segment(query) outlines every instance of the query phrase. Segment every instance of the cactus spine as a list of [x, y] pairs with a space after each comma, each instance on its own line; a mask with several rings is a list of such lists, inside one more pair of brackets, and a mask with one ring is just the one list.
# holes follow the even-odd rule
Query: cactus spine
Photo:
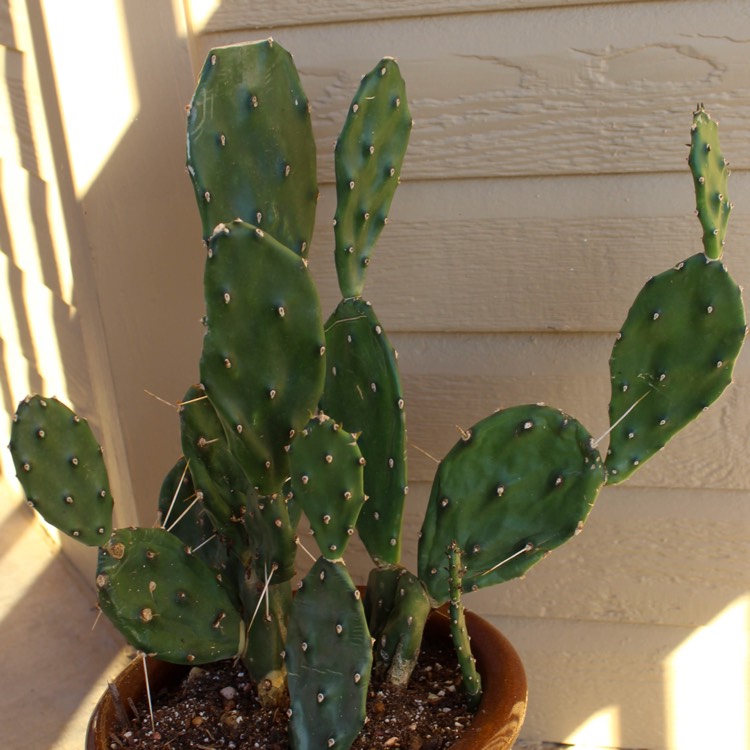
[[[460, 669], [472, 705], [481, 699], [481, 676], [476, 670], [463, 620], [462, 592], [514, 579], [581, 530], [602, 486], [622, 481], [723, 392], [746, 333], [741, 293], [720, 261], [728, 217], [727, 174], [715, 125], [701, 107], [695, 114], [690, 159], [706, 251], [651, 279], [635, 301], [612, 352], [611, 438], [606, 462], [586, 429], [572, 417], [542, 405], [505, 408], [476, 423], [444, 458], [436, 474], [420, 537], [416, 575], [401, 564], [401, 526], [407, 487], [404, 403], [395, 354], [371, 305], [363, 297], [365, 275], [396, 188], [412, 124], [403, 80], [396, 61], [385, 57], [361, 81], [336, 146], [335, 260], [342, 300], [323, 326], [318, 296], [306, 266], [317, 201], [316, 161], [309, 107], [290, 54], [269, 40], [210, 51], [187, 115], [187, 164], [196, 194], [207, 254], [204, 278], [206, 332], [200, 364], [201, 383], [188, 389], [179, 410], [183, 454], [167, 474], [159, 496], [160, 528], [112, 530], [112, 499], [100, 449], [86, 423], [53, 398], [29, 397], [18, 406], [10, 445], [17, 472], [30, 503], [48, 520], [82, 542], [99, 547], [97, 586], [101, 608], [136, 647], [170, 661], [191, 664], [240, 655], [260, 687], [261, 698], [274, 706], [283, 703], [287, 682], [291, 704], [291, 742], [295, 749], [348, 748], [362, 725], [371, 670], [385, 673], [395, 685], [407, 682], [419, 652], [423, 627], [432, 607], [449, 602]], [[356, 530], [374, 562], [363, 604], [341, 556]], [[292, 599], [298, 523], [307, 515], [321, 553]]]

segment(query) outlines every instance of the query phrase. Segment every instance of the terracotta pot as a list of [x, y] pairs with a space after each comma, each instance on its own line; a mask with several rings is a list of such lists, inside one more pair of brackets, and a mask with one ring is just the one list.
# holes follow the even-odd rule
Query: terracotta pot
[[[467, 616], [467, 623], [472, 642], [472, 647], [483, 682], [483, 698], [474, 719], [462, 738], [451, 746], [451, 750], [510, 750], [518, 735], [525, 716], [527, 697], [526, 675], [520, 659], [508, 640], [485, 620], [469, 612]], [[118, 723], [117, 708], [110, 689], [101, 698], [91, 717], [86, 738], [86, 750], [109, 750], [109, 736]], [[141, 659], [136, 659], [113, 681], [124, 705], [128, 705], [128, 698], [138, 703], [145, 696], [145, 686]], [[177, 685], [188, 669], [149, 658], [148, 669], [152, 695], [162, 688]], [[450, 639], [448, 616], [443, 610], [431, 613], [425, 632], [425, 642]]]

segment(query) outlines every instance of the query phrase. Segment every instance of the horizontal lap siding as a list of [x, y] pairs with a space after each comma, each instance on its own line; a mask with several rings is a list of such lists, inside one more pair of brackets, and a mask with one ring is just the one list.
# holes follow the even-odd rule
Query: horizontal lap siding
[[[216, 32], [298, 25], [329, 24], [351, 21], [375, 20], [421, 16], [452, 15], [459, 11], [465, 13], [497, 10], [530, 9], [558, 6], [570, 6], [586, 4], [580, 0], [459, 0], [423, 0], [413, 0], [407, 3], [402, 0], [381, 0], [376, 3], [366, 0], [326, 0], [314, 3], [304, 3], [297, 0], [284, 0], [280, 2], [250, 4], [242, 0], [224, 0], [216, 11], [203, 21], [200, 29], [205, 32]], [[188, 4], [194, 7], [196, 17], [200, 16], [200, 4], [193, 1]], [[598, 0], [603, 3], [638, 1], [634, 0]]]
[[[436, 463], [465, 429], [498, 407], [543, 401], [577, 416], [596, 438], [608, 429], [609, 359], [613, 339], [645, 279], [701, 250], [691, 177], [685, 162], [692, 110], [700, 100], [721, 123], [722, 144], [734, 170], [728, 193], [736, 205], [729, 227], [725, 262], [740, 285], [750, 285], [750, 9], [745, 2], [467, 2], [407, 3], [324, 2], [304, 5], [290, 1], [263, 5], [224, 1], [195, 40], [197, 68], [211, 46], [273, 36], [294, 54], [313, 107], [322, 189], [310, 264], [327, 312], [338, 300], [332, 257], [334, 200], [332, 146], [359, 78], [385, 53], [399, 58], [415, 123], [399, 191], [371, 266], [365, 291], [400, 354], [409, 432], [410, 491], [405, 532], [406, 563], [413, 570], [418, 532]], [[699, 627], [707, 624], [748, 589], [750, 462], [745, 458], [750, 435], [750, 359], [744, 353], [726, 396], [634, 475], [627, 486], [605, 489], [583, 534], [517, 582], [472, 594], [468, 604], [504, 628], [521, 652], [529, 671], [531, 702], [525, 737], [561, 741], [597, 712], [616, 705], [622, 747], [676, 748], [670, 724], [668, 657]], [[371, 564], [360, 546], [350, 565], [361, 581]]]

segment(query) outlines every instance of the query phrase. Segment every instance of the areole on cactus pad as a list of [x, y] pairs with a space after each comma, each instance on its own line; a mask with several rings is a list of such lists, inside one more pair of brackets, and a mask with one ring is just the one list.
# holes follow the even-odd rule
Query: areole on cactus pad
[[[407, 495], [405, 408], [396, 355], [372, 306], [363, 296], [366, 276], [396, 188], [412, 125], [403, 78], [396, 60], [384, 57], [362, 80], [349, 108], [335, 151], [336, 182], [335, 259], [342, 300], [325, 323], [308, 265], [317, 198], [316, 158], [309, 104], [290, 54], [272, 40], [211, 50], [207, 57], [187, 117], [187, 165], [196, 193], [206, 251], [204, 282], [206, 330], [200, 364], [201, 383], [187, 388], [179, 412], [183, 455], [168, 469], [158, 500], [160, 528], [112, 529], [112, 500], [99, 446], [85, 422], [57, 400], [33, 396], [18, 405], [10, 449], [28, 500], [45, 518], [78, 540], [100, 548], [96, 579], [101, 609], [137, 649], [168, 661], [190, 665], [233, 656], [242, 658], [267, 706], [292, 705], [291, 740], [293, 748], [349, 747], [365, 720], [363, 702], [373, 665], [398, 686], [409, 680], [431, 610], [447, 601], [464, 684], [475, 705], [483, 691], [464, 625], [462, 592], [519, 577], [553, 549], [580, 532], [602, 486], [624, 480], [724, 391], [746, 333], [741, 293], [720, 261], [729, 209], [725, 166], [713, 122], [701, 107], [695, 115], [690, 159], [706, 250], [651, 280], [637, 298], [613, 349], [610, 451], [605, 461], [584, 425], [550, 406], [528, 405], [502, 409], [470, 427], [439, 465], [422, 528], [416, 574], [402, 564], [402, 523]], [[360, 597], [343, 558], [349, 539], [358, 532], [374, 562], [365, 597]], [[292, 594], [301, 515], [306, 515], [320, 551], [296, 598]]]

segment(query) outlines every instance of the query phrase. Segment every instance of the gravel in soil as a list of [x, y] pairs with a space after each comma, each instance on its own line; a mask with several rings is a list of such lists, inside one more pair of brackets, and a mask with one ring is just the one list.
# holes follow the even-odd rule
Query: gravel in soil
[[[258, 702], [256, 688], [241, 666], [228, 661], [193, 669], [178, 690], [154, 698], [155, 732], [152, 728], [148, 707], [145, 703], [136, 707], [136, 716], [125, 731], [111, 738], [110, 749], [139, 748], [146, 750], [256, 750], [288, 750], [286, 709], [264, 710]], [[450, 649], [438, 650], [424, 649], [408, 688], [396, 689], [380, 684], [370, 686], [366, 724], [352, 747], [356, 750], [375, 750], [391, 748], [406, 750], [443, 750], [455, 742], [471, 720], [472, 714], [464, 699], [454, 655]]]

